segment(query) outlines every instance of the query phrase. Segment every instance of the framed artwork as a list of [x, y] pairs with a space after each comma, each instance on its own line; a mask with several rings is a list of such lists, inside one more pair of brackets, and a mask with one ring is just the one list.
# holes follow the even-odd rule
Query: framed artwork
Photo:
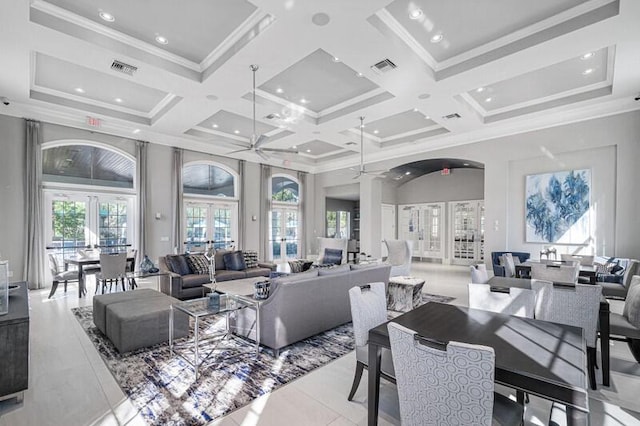
[[526, 242], [539, 243], [580, 244], [587, 244], [590, 238], [590, 212], [591, 174], [589, 169], [583, 169], [531, 175], [526, 176], [525, 203]]

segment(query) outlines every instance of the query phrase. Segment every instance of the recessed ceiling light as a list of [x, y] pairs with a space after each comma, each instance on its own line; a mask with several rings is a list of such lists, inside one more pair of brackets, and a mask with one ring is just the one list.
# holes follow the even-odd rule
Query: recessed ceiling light
[[297, 149], [297, 147], [298, 146], [294, 145], [290, 148], [295, 149]]
[[406, 171], [405, 174], [405, 175], [409, 175], [412, 173], [410, 171]]
[[469, 166], [469, 163], [463, 163], [463, 166]]
[[279, 87], [276, 89], [276, 92], [280, 94], [283, 93], [283, 89]]
[[108, 22], [113, 22], [115, 21], [115, 17], [111, 14], [107, 12], [101, 11], [99, 13], [100, 18]]
[[588, 75], [592, 73], [593, 73], [594, 69], [590, 68], [587, 69], [582, 72], [583, 75]]
[[213, 94], [210, 94], [206, 96], [206, 99], [213, 101], [215, 101], [219, 99], [218, 96], [217, 96]]
[[409, 14], [409, 18], [413, 20], [416, 20], [423, 16], [423, 11], [420, 9], [419, 8], [412, 10]]
[[430, 94], [426, 93], [425, 93], [418, 95], [418, 99], [421, 99], [422, 100], [430, 98]]
[[482, 93], [485, 89], [484, 87], [480, 87], [476, 89], [477, 94], [478, 93]]
[[122, 103], [123, 101], [123, 99], [119, 98], [115, 98], [114, 101], [118, 103]]
[[304, 98], [303, 98], [299, 101], [303, 104], [307, 104], [309, 101]]
[[238, 130], [234, 130], [235, 135], [236, 134], [239, 134], [241, 132]]
[[378, 134], [379, 133], [379, 129], [378, 131], [377, 129], [373, 131], [374, 134]]
[[219, 125], [214, 123], [213, 125], [212, 123], [212, 127], [214, 128], [218, 128], [219, 126]]
[[340, 62], [340, 59], [337, 57], [335, 56], [332, 58], [333, 62], [337, 62], [336, 63]]
[[492, 102], [493, 98], [492, 100], [492, 97], [489, 97], [485, 99], [485, 102], [490, 103], [488, 102]]
[[357, 71], [356, 76], [360, 78], [364, 77], [364, 74], [360, 72], [358, 72]]
[[413, 112], [418, 112], [419, 111], [418, 108], [413, 108]]
[[430, 119], [430, 116], [425, 116], [425, 119]]
[[582, 61], [583, 60], [586, 60], [591, 58], [595, 55], [594, 54], [593, 52], [588, 52], [581, 56]]
[[432, 42], [430, 43], [438, 43], [442, 41], [444, 37], [443, 34], [439, 33], [431, 37], [430, 41]]
[[83, 88], [79, 87], [78, 87], [74, 89], [77, 93], [85, 93], [85, 90]]
[[306, 151], [307, 153], [311, 153], [311, 149], [307, 149]]
[[164, 45], [168, 44], [168, 39], [160, 35], [157, 35], [155, 38], [156, 42], [157, 42]]
[[141, 130], [139, 129], [135, 129], [131, 132], [134, 134], [136, 134], [140, 133]]

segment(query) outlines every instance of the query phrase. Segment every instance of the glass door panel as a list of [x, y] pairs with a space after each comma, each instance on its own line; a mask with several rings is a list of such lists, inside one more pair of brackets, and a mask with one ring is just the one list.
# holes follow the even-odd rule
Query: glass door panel
[[219, 203], [187, 202], [185, 205], [185, 250], [188, 252], [204, 252], [211, 246], [217, 250], [224, 249], [229, 249], [235, 245], [235, 237], [237, 230], [237, 205], [229, 203]]
[[271, 230], [270, 234], [271, 260], [275, 261], [282, 260], [283, 256], [282, 244], [283, 236], [282, 228], [283, 228], [283, 210], [272, 210], [271, 215]]
[[225, 206], [219, 207], [214, 205], [213, 212], [214, 240], [213, 245], [216, 250], [230, 247], [234, 245], [232, 214], [232, 208]]
[[299, 245], [298, 236], [298, 214], [297, 210], [286, 210], [285, 212], [286, 220], [284, 224], [285, 228], [284, 233], [285, 237], [284, 241], [285, 245], [285, 260], [290, 259], [294, 259], [298, 258], [298, 249]]
[[91, 243], [88, 225], [89, 221], [87, 201], [72, 200], [64, 199], [54, 199], [50, 201], [50, 212], [51, 216], [47, 228], [48, 237], [47, 247], [51, 247], [57, 255], [64, 257], [75, 254], [79, 248], [84, 248]]
[[127, 201], [102, 201], [98, 203], [98, 244], [102, 251], [115, 251], [113, 252], [123, 251], [130, 242], [128, 239]]

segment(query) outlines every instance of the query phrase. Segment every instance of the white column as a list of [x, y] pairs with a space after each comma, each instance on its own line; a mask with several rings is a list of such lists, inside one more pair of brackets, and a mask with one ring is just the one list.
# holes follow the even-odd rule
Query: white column
[[381, 180], [367, 175], [360, 176], [360, 251], [379, 259], [381, 255], [381, 243], [382, 235], [381, 216], [382, 194], [382, 184]]

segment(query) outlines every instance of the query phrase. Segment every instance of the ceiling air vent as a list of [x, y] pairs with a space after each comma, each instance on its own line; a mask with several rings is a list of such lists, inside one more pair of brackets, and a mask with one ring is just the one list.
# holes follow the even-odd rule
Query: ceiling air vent
[[111, 69], [116, 71], [130, 75], [132, 75], [137, 71], [138, 67], [131, 65], [125, 63], [117, 60], [114, 60], [111, 65]]
[[456, 119], [460, 119], [461, 117], [461, 115], [457, 113], [454, 113], [450, 114], [443, 116], [443, 119], [448, 120]]
[[371, 69], [375, 72], [379, 74], [385, 73], [394, 69], [398, 67], [389, 59], [385, 59], [371, 66]]

